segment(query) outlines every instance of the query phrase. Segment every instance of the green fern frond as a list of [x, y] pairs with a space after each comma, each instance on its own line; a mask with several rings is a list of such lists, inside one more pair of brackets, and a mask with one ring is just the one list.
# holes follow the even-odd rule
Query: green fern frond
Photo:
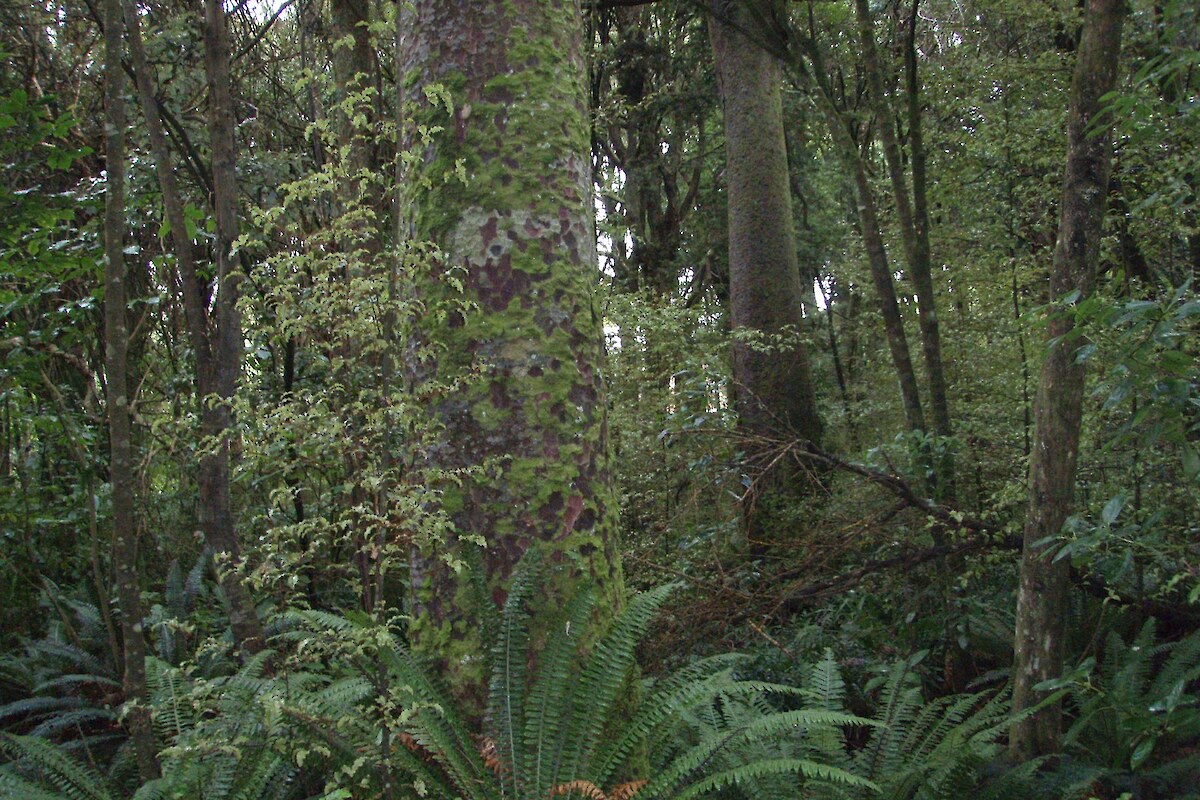
[[913, 682], [914, 677], [909, 662], [899, 662], [892, 667], [883, 683], [880, 711], [874, 718], [884, 726], [867, 747], [855, 755], [855, 772], [860, 775], [877, 780], [884, 776], [897, 773], [902, 769], [906, 759], [905, 742], [910, 737], [913, 720], [922, 705], [920, 690]]
[[[735, 747], [746, 741], [767, 741], [774, 737], [791, 736], [804, 733], [809, 729], [822, 726], [843, 727], [879, 727], [879, 722], [844, 713], [815, 709], [800, 709], [755, 718], [735, 729], [726, 731], [719, 730], [677, 757], [644, 788], [646, 798], [662, 796], [688, 781], [721, 750]], [[830, 770], [843, 771], [829, 766]]]
[[191, 704], [190, 691], [187, 680], [180, 670], [157, 658], [150, 657], [146, 658], [146, 673], [150, 702], [152, 724], [158, 737], [165, 742], [173, 741], [194, 725], [194, 710]]
[[262, 800], [285, 793], [294, 775], [294, 770], [275, 753], [268, 750], [262, 750], [250, 764], [243, 763], [239, 765], [239, 777], [229, 795], [232, 800]]
[[142, 784], [134, 794], [131, 800], [175, 800], [171, 793], [171, 786], [169, 781], [164, 778], [159, 778], [143, 784]]
[[108, 709], [91, 707], [55, 715], [43, 721], [28, 731], [28, 735], [37, 737], [50, 738], [64, 731], [71, 731], [79, 727], [83, 727], [95, 722], [116, 723], [118, 714]]
[[618, 728], [619, 734], [602, 743], [592, 762], [592, 772], [587, 778], [598, 785], [606, 785], [616, 771], [637, 747], [655, 732], [680, 716], [684, 711], [711, 699], [733, 683], [732, 668], [746, 657], [736, 654], [726, 654], [706, 658], [688, 666], [658, 685], [653, 685], [628, 722]]
[[[523, 732], [522, 773], [527, 781], [529, 796], [544, 797], [560, 782], [560, 766], [568, 728], [575, 703], [576, 673], [580, 632], [585, 630], [596, 604], [594, 591], [579, 591], [568, 603], [561, 626], [549, 635], [545, 648], [539, 657], [538, 669], [528, 695], [525, 728]], [[565, 775], [569, 780], [581, 776]]]
[[41, 738], [0, 734], [0, 750], [13, 760], [21, 762], [37, 772], [47, 782], [53, 785], [67, 800], [114, 800], [105, 786], [102, 777], [89, 768], [65, 755], [60, 748]]
[[205, 547], [190, 570], [183, 586], [183, 606], [186, 613], [179, 618], [184, 618], [195, 608], [196, 600], [202, 594], [204, 586], [204, 579], [212, 559], [212, 551], [210, 547]]
[[805, 779], [843, 786], [860, 788], [878, 792], [878, 787], [871, 782], [839, 768], [817, 762], [799, 759], [782, 758], [756, 761], [709, 776], [672, 796], [676, 800], [686, 800], [728, 787], [749, 784], [769, 775], [793, 774]]
[[822, 659], [805, 670], [803, 686], [809, 694], [812, 702], [816, 707], [834, 711], [844, 710], [846, 687], [832, 650], [826, 647]]
[[116, 689], [121, 688], [121, 682], [105, 675], [85, 674], [65, 674], [49, 679], [35, 686], [33, 690], [33, 694], [44, 694], [54, 691], [72, 691], [82, 686], [93, 685], [98, 685]]
[[1170, 654], [1151, 683], [1146, 696], [1155, 699], [1165, 698], [1180, 684], [1186, 685], [1200, 678], [1200, 631], [1196, 631], [1184, 639], [1170, 645]]
[[71, 668], [71, 672], [79, 674], [111, 675], [111, 670], [98, 658], [73, 644], [51, 638], [46, 638], [30, 643], [27, 647], [30, 658], [53, 662], [61, 662]]
[[484, 788], [490, 780], [490, 773], [473, 745], [469, 730], [458, 716], [453, 705], [429, 677], [430, 670], [405, 648], [397, 643], [391, 647], [380, 649], [380, 655], [391, 673], [394, 686], [393, 692], [401, 699], [408, 718], [405, 723], [414, 741], [434, 757], [460, 792], [471, 799], [484, 800], [489, 796]]
[[0, 769], [0, 798], [10, 798], [14, 800], [68, 800], [68, 796], [60, 792], [50, 790], [26, 780], [6, 769]]
[[634, 596], [593, 648], [579, 683], [567, 736], [560, 776], [568, 779], [583, 772], [582, 766], [590, 761], [617, 697], [632, 675], [636, 646], [645, 634], [651, 620], [676, 586], [668, 584]]
[[529, 653], [529, 616], [528, 603], [535, 590], [542, 582], [540, 551], [530, 550], [513, 574], [501, 618], [499, 635], [491, 651], [492, 672], [490, 676], [486, 719], [492, 731], [498, 758], [505, 767], [501, 774], [501, 781], [512, 796], [517, 797], [526, 795], [525, 763], [522, 754], [524, 743], [526, 678]]
[[29, 697], [18, 700], [0, 707], [0, 721], [21, 717], [41, 718], [50, 713], [62, 712], [81, 708], [87, 705], [83, 699], [76, 697], [38, 697]]

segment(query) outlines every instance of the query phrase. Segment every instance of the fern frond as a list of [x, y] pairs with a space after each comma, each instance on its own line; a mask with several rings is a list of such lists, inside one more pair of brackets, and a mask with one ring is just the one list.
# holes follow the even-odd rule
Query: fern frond
[[559, 776], [581, 775], [583, 765], [590, 761], [608, 717], [621, 690], [631, 678], [635, 649], [658, 610], [676, 587], [671, 583], [634, 596], [623, 611], [593, 648], [579, 683]]
[[878, 792], [878, 787], [871, 782], [839, 768], [817, 762], [791, 758], [774, 759], [754, 761], [741, 766], [711, 775], [689, 786], [681, 792], [672, 796], [678, 800], [685, 800], [728, 787], [752, 783], [764, 777], [773, 775], [792, 774], [808, 779], [850, 787], [856, 787]]
[[29, 730], [28, 735], [37, 737], [50, 738], [63, 731], [69, 731], [97, 721], [115, 723], [117, 719], [117, 714], [111, 710], [102, 708], [89, 707], [54, 715]]
[[809, 694], [812, 702], [816, 707], [834, 711], [844, 710], [846, 687], [832, 649], [826, 648], [821, 660], [812, 665], [805, 671], [803, 686]]
[[70, 800], [113, 800], [113, 796], [107, 791], [102, 777], [89, 768], [65, 755], [61, 750], [46, 740], [36, 737], [17, 736], [10, 734], [0, 734], [0, 750], [14, 760], [23, 762], [33, 768]]
[[526, 677], [529, 654], [529, 617], [528, 602], [542, 579], [540, 551], [530, 550], [513, 574], [500, 622], [499, 636], [491, 650], [492, 672], [490, 676], [486, 720], [494, 735], [497, 756], [505, 768], [500, 771], [500, 779], [513, 797], [526, 796], [523, 751], [524, 746]]
[[165, 742], [171, 742], [194, 725], [194, 710], [191, 705], [190, 692], [185, 676], [180, 670], [157, 658], [147, 657], [146, 662], [147, 684], [150, 696], [151, 719], [156, 734]]
[[[529, 783], [530, 796], [541, 797], [558, 784], [560, 764], [567, 732], [574, 707], [577, 684], [574, 680], [578, 663], [579, 634], [586, 629], [587, 623], [595, 608], [595, 593], [587, 590], [577, 593], [568, 603], [561, 626], [552, 631], [540, 656], [537, 671], [528, 695], [525, 729], [521, 734], [524, 739], [523, 758], [525, 762], [522, 771]], [[565, 774], [565, 778], [582, 778]]]
[[0, 769], [0, 797], [16, 800], [66, 800], [67, 796], [59, 792], [50, 790], [26, 780], [6, 769]]
[[1166, 697], [1181, 683], [1185, 686], [1200, 677], [1200, 631], [1196, 631], [1180, 641], [1170, 644], [1170, 654], [1151, 683], [1147, 695], [1154, 700]]
[[183, 586], [183, 606], [186, 612], [181, 619], [194, 610], [196, 601], [203, 591], [203, 581], [212, 559], [212, 548], [206, 546], [198, 557], [189, 572]]
[[18, 700], [0, 707], [0, 720], [5, 720], [21, 717], [41, 718], [50, 713], [67, 711], [81, 708], [87, 705], [83, 699], [76, 697], [42, 697], [29, 697]]
[[171, 788], [167, 779], [159, 778], [141, 785], [133, 796], [131, 800], [174, 800], [171, 793]]
[[27, 646], [30, 658], [54, 662], [62, 662], [70, 667], [70, 671], [80, 674], [111, 675], [111, 670], [102, 662], [92, 654], [72, 644], [51, 638], [44, 638], [31, 643]]
[[[818, 726], [848, 727], [879, 726], [878, 722], [844, 713], [815, 709], [800, 709], [755, 718], [731, 731], [719, 731], [678, 756], [650, 782], [644, 791], [647, 798], [661, 796], [689, 780], [696, 771], [721, 751], [747, 741], [765, 741], [777, 736], [794, 735]], [[840, 773], [844, 771], [833, 767], [826, 768]]]
[[119, 681], [105, 675], [83, 674], [64, 674], [45, 681], [34, 687], [33, 694], [46, 694], [52, 691], [69, 691], [81, 686], [92, 685], [98, 685], [120, 690], [121, 685]]
[[880, 710], [874, 718], [884, 726], [867, 747], [855, 755], [855, 773], [878, 781], [885, 776], [899, 772], [902, 768], [906, 758], [904, 743], [909, 736], [913, 719], [922, 705], [922, 700], [919, 688], [913, 685], [913, 674], [909, 662], [900, 662], [890, 670], [884, 682]]
[[724, 688], [734, 683], [731, 671], [736, 664], [746, 659], [740, 654], [724, 654], [706, 658], [687, 666], [658, 685], [654, 685], [638, 706], [632, 718], [618, 728], [618, 734], [606, 742], [602, 742], [592, 761], [591, 772], [587, 777], [601, 785], [607, 782], [635, 749], [656, 731], [688, 709], [714, 697]]
[[430, 679], [428, 670], [412, 653], [398, 643], [394, 646], [380, 649], [380, 655], [392, 675], [396, 693], [403, 699], [408, 719], [406, 723], [415, 742], [430, 753], [445, 770], [447, 776], [466, 797], [486, 800], [488, 794], [485, 787], [490, 779], [490, 772], [473, 746], [468, 728], [457, 715], [452, 704]]

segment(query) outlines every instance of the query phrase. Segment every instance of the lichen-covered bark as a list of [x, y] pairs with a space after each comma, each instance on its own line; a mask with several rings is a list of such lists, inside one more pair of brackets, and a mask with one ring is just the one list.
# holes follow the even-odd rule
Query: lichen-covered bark
[[[1013, 710], [1018, 714], [1040, 701], [1043, 695], [1033, 687], [1062, 673], [1064, 614], [1069, 585], [1068, 560], [1052, 561], [1056, 547], [1037, 544], [1059, 534], [1072, 506], [1081, 424], [1085, 369], [1074, 357], [1080, 342], [1073, 334], [1073, 317], [1067, 308], [1051, 314], [1047, 328], [1048, 353], [1042, 368], [1035, 404], [1035, 434], [1030, 466], [1027, 516], [1024, 529], [1016, 623]], [[1060, 205], [1059, 228], [1050, 280], [1051, 296], [1058, 300], [1077, 289], [1080, 300], [1089, 296], [1095, 284], [1111, 163], [1110, 120], [1096, 126], [1102, 98], [1115, 84], [1125, 0], [1091, 0], [1087, 8], [1072, 86], [1068, 124], [1068, 152]], [[1014, 725], [1010, 737], [1010, 756], [1021, 761], [1060, 750], [1062, 719], [1060, 704], [1053, 704]]]
[[[745, 32], [754, 28], [755, 16], [748, 3], [716, 3], [709, 27], [723, 102], [729, 219], [730, 320], [735, 331], [748, 331], [770, 336], [791, 331], [793, 336], [803, 327], [803, 293], [797, 259], [781, 101], [781, 69], [777, 60]], [[751, 435], [796, 437], [819, 444], [821, 429], [805, 345], [794, 339], [788, 346], [766, 350], [741, 341], [734, 346], [733, 369], [740, 426]], [[778, 490], [794, 491], [803, 477], [794, 473], [763, 477]], [[753, 540], [775, 538], [752, 515], [747, 530]]]
[[[596, 280], [587, 103], [580, 6], [573, 0], [421, 0], [410, 4], [400, 21], [402, 98], [412, 106], [407, 143], [420, 156], [404, 177], [402, 210], [410, 214], [409, 231], [438, 245], [444, 255], [412, 285], [430, 313], [420, 321], [406, 359], [410, 379], [420, 392], [471, 376], [453, 389], [433, 393], [427, 405], [442, 431], [422, 453], [429, 466], [441, 469], [483, 468], [460, 482], [439, 481], [440, 505], [455, 523], [452, 541], [419, 548], [412, 559], [415, 646], [441, 659], [461, 697], [477, 704], [482, 697], [479, 615], [464, 577], [447, 567], [442, 555], [462, 551], [464, 535], [486, 540], [483, 556], [491, 602], [501, 604], [512, 568], [531, 546], [541, 541], [572, 568], [563, 575], [586, 574], [597, 581], [615, 603], [621, 582], [615, 551], [615, 497], [609, 473], [602, 385], [602, 324], [592, 296]], [[462, 296], [475, 307], [440, 318], [438, 308], [461, 298], [442, 275], [461, 278]], [[427, 100], [425, 89], [437, 83], [451, 94], [453, 112]], [[548, 587], [541, 617], [550, 617], [568, 587]], [[442, 127], [423, 142], [418, 126]]]

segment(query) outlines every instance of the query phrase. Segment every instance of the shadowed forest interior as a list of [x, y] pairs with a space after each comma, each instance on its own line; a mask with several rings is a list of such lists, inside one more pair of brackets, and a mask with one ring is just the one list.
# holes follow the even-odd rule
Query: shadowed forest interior
[[0, 798], [18, 800], [363, 800], [940, 799], [1165, 800], [1200, 796], [1200, 6], [1187, 0], [10, 0], [0, 8]]

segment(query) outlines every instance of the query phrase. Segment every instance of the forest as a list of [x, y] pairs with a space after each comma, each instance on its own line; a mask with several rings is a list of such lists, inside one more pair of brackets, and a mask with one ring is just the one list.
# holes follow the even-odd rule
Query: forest
[[662, 800], [706, 797], [733, 800], [1162, 800], [1200, 796], [1200, 3], [1181, 0], [3, 0], [0, 9], [0, 790], [2, 800]]

